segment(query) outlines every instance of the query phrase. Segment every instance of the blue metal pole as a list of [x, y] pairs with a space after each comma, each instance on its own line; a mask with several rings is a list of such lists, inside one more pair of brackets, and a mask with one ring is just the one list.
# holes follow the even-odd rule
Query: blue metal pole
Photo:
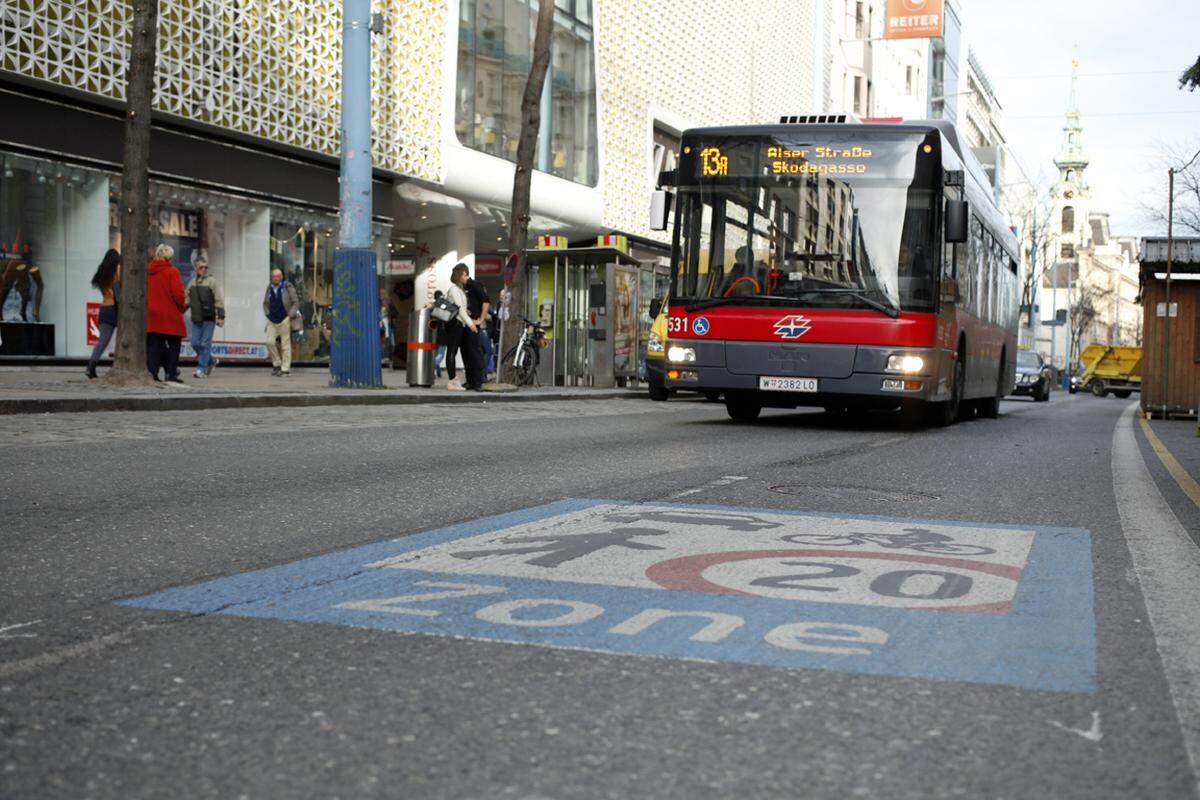
[[382, 387], [378, 313], [379, 309], [376, 257], [371, 241], [372, 195], [371, 142], [371, 0], [343, 0], [343, 44], [339, 243], [334, 258], [334, 315], [331, 348], [331, 383], [339, 387]]

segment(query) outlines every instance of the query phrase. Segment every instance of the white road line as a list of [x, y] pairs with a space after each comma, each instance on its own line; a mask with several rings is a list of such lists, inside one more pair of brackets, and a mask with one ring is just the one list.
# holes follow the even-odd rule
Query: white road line
[[1195, 614], [1200, 605], [1200, 552], [1162, 496], [1147, 468], [1137, 444], [1134, 432], [1134, 420], [1138, 404], [1135, 400], [1123, 413], [1114, 430], [1112, 446], [1113, 484], [1123, 531], [1132, 556], [1135, 572], [1143, 594], [1194, 778], [1200, 780], [1200, 618]]
[[30, 622], [0, 627], [0, 639], [27, 638], [36, 638], [37, 633], [25, 633], [16, 634], [8, 632], [28, 627], [38, 624], [43, 620], [38, 619]]
[[1092, 742], [1099, 742], [1103, 737], [1100, 727], [1100, 716], [1098, 711], [1092, 711], [1092, 724], [1089, 730], [1084, 730], [1067, 726], [1055, 720], [1049, 720], [1050, 724], [1062, 730], [1076, 734]]
[[699, 493], [708, 489], [727, 485], [748, 479], [748, 476], [724, 476], [721, 478], [707, 483], [701, 486], [689, 489], [670, 495], [670, 499], [676, 499]]

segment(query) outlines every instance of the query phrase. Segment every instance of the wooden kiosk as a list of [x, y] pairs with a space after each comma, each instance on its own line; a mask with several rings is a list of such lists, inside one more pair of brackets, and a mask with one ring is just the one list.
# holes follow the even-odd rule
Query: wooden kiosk
[[1157, 415], [1195, 416], [1200, 405], [1200, 237], [1173, 237], [1170, 268], [1168, 273], [1168, 243], [1166, 237], [1147, 237], [1142, 240], [1140, 255], [1140, 299], [1144, 310], [1141, 405], [1142, 411]]

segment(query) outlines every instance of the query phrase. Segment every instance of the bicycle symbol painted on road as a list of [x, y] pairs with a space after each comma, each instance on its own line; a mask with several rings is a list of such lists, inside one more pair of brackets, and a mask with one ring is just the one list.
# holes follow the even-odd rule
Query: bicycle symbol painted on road
[[844, 535], [831, 534], [793, 534], [780, 537], [783, 541], [806, 546], [829, 547], [856, 547], [860, 545], [873, 545], [887, 549], [909, 550], [922, 553], [945, 555], [981, 556], [996, 554], [996, 549], [984, 546], [956, 543], [952, 537], [922, 528], [905, 528], [903, 533], [896, 534], [876, 533], [852, 533]]

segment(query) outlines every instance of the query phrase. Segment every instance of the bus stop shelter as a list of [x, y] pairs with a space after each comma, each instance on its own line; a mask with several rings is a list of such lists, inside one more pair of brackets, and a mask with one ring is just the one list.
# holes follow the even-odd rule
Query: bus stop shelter
[[526, 251], [526, 317], [546, 325], [549, 344], [539, 364], [538, 379], [539, 385], [611, 387], [626, 386], [645, 377], [645, 352], [650, 326], [649, 306], [652, 298], [664, 296], [670, 276], [666, 266], [639, 261], [620, 249], [611, 247], [558, 248]]

